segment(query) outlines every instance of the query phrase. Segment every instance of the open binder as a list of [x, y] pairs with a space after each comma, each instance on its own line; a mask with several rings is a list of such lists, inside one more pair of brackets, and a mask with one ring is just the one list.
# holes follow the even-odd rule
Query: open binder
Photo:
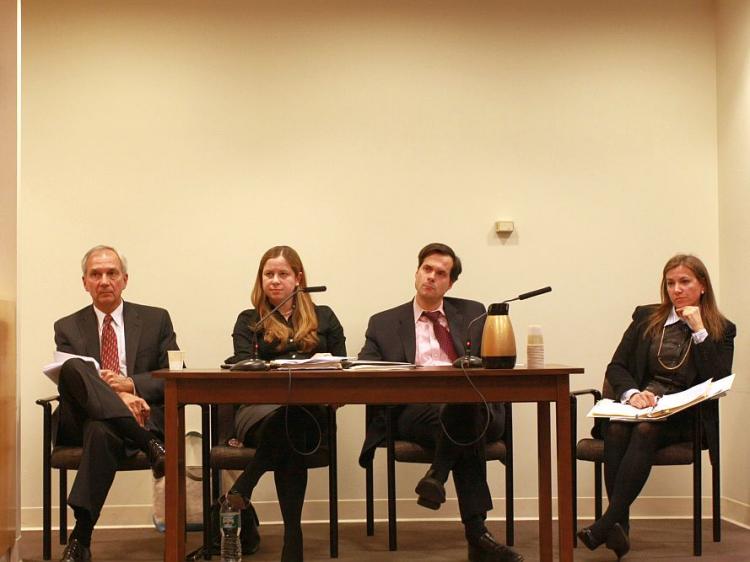
[[710, 379], [681, 392], [660, 396], [655, 406], [641, 409], [610, 399], [603, 399], [597, 402], [588, 413], [587, 417], [600, 417], [623, 421], [660, 420], [704, 401], [720, 397], [727, 393], [732, 386], [735, 375], [731, 375], [717, 380]]

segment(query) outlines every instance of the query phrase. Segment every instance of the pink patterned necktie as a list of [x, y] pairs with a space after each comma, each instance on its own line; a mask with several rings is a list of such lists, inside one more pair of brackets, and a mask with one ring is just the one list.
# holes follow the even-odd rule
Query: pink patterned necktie
[[448, 357], [452, 361], [456, 359], [457, 355], [453, 341], [447, 328], [441, 324], [439, 320], [441, 316], [440, 311], [433, 311], [431, 312], [423, 311], [422, 315], [428, 319], [432, 323], [435, 336], [441, 349]]
[[112, 323], [112, 319], [111, 315], [107, 314], [104, 319], [102, 331], [101, 344], [101, 366], [103, 370], [110, 370], [116, 373], [120, 373], [119, 356], [117, 338]]

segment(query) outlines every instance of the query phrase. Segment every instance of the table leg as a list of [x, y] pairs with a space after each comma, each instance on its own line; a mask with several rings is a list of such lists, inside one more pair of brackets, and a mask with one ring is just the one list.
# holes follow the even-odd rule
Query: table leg
[[539, 535], [540, 539], [539, 545], [541, 562], [552, 562], [552, 500], [551, 477], [551, 451], [550, 428], [550, 415], [549, 402], [538, 402], [537, 407], [538, 454]]
[[556, 403], [557, 443], [558, 510], [559, 554], [559, 562], [573, 562], [573, 538], [570, 531], [573, 525], [572, 514], [573, 508], [572, 485], [572, 461], [571, 414], [569, 403], [569, 385], [568, 376], [563, 379], [558, 378], [558, 399]]
[[184, 406], [178, 405], [176, 380], [166, 380], [165, 385], [165, 446], [167, 451], [165, 467], [166, 480], [165, 485], [165, 512], [166, 526], [164, 560], [168, 562], [182, 562], [185, 558], [185, 506], [186, 502], [185, 481], [185, 435]]

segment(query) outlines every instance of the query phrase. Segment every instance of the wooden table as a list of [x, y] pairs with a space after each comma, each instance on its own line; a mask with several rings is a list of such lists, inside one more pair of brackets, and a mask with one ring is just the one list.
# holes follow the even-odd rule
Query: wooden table
[[[427, 367], [400, 371], [387, 371], [297, 370], [292, 373], [292, 388], [289, 394], [289, 371], [253, 372], [233, 372], [216, 369], [190, 369], [179, 371], [156, 371], [154, 375], [165, 380], [166, 493], [166, 530], [165, 561], [182, 562], [185, 558], [185, 439], [184, 405], [190, 404], [224, 403], [363, 404], [444, 403], [478, 402], [477, 395], [468, 382], [462, 370], [449, 367]], [[551, 562], [553, 558], [550, 414], [549, 402], [556, 402], [559, 553], [560, 562], [573, 562], [571, 462], [571, 424], [569, 404], [569, 374], [582, 373], [584, 369], [550, 364], [545, 369], [473, 369], [469, 371], [472, 380], [488, 401], [537, 402], [537, 409], [540, 558], [541, 562]]]

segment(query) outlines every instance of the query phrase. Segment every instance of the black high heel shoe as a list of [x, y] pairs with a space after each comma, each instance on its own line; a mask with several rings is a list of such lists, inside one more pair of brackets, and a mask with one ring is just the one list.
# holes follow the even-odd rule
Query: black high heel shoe
[[630, 544], [629, 537], [620, 523], [616, 523], [607, 535], [606, 544], [607, 548], [614, 551], [617, 556], [619, 561], [630, 551]]
[[594, 535], [590, 527], [585, 527], [578, 531], [577, 534], [578, 539], [590, 550], [594, 550], [603, 544], [604, 541], [598, 540]]

